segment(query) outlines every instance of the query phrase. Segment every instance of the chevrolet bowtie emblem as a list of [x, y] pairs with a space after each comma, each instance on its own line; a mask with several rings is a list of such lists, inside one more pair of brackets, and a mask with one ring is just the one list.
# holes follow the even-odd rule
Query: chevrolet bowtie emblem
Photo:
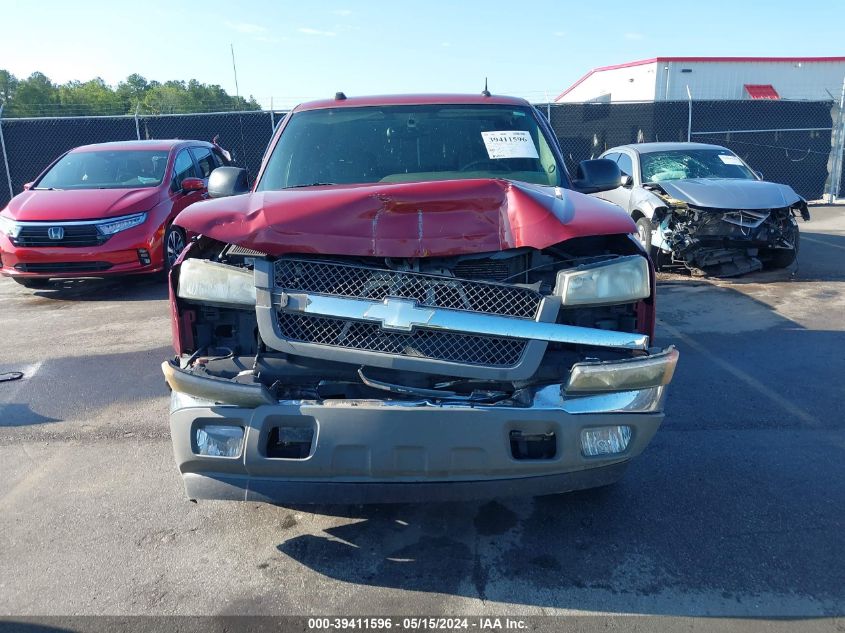
[[363, 316], [368, 320], [377, 321], [381, 323], [382, 328], [410, 332], [414, 327], [426, 325], [434, 315], [434, 310], [418, 307], [417, 302], [413, 300], [387, 297], [381, 304], [376, 304], [366, 310]]

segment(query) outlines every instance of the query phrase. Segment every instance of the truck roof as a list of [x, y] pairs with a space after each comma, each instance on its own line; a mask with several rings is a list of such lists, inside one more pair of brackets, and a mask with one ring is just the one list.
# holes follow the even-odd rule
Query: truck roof
[[301, 111], [331, 108], [395, 105], [484, 105], [489, 104], [513, 106], [526, 106], [530, 105], [525, 99], [514, 97], [496, 95], [486, 96], [479, 94], [410, 94], [408, 95], [383, 95], [336, 98], [313, 101], [298, 105], [293, 111]]

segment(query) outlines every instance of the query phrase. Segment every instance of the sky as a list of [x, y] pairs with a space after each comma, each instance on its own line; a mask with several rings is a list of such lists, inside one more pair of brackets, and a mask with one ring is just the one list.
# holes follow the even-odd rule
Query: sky
[[380, 0], [266, 1], [217, 1], [182, 3], [154, 0], [138, 2], [64, 2], [40, 0], [34, 5], [12, 0], [0, 0], [0, 66], [21, 78], [39, 70], [58, 83], [100, 77], [113, 86], [133, 72], [158, 81], [198, 79], [236, 93], [230, 44], [234, 49], [240, 95], [253, 96], [265, 107], [286, 108], [306, 100], [329, 97], [341, 89], [348, 95], [424, 92], [480, 92], [487, 77], [491, 92], [525, 97], [536, 103], [552, 99], [591, 68], [659, 56], [845, 56], [841, 34], [842, 0], [819, 0], [752, 2], [748, 0], [576, 1], [425, 0], [414, 2]]

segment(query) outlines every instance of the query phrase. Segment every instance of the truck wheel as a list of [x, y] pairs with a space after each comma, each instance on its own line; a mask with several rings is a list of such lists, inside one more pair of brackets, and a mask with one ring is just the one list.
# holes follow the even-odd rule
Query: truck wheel
[[15, 282], [27, 288], [34, 289], [46, 288], [49, 284], [50, 280], [49, 278], [29, 278], [11, 277]]

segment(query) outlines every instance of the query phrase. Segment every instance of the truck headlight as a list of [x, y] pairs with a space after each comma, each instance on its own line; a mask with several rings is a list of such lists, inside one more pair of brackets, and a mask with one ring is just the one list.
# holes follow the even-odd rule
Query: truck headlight
[[9, 237], [13, 239], [17, 237], [21, 230], [22, 226], [10, 218], [0, 215], [0, 231]]
[[650, 285], [648, 260], [644, 257], [636, 255], [617, 258], [612, 261], [586, 265], [557, 272], [555, 294], [561, 297], [564, 306], [626, 303], [649, 297], [651, 290]]
[[256, 303], [256, 292], [253, 272], [247, 269], [199, 259], [187, 259], [180, 265], [177, 295], [184, 299], [227, 305], [241, 305], [254, 307]]
[[596, 361], [573, 364], [565, 390], [567, 394], [638, 390], [664, 386], [671, 382], [678, 360], [679, 354], [673, 345], [664, 351], [650, 356], [614, 361]]
[[97, 224], [97, 228], [101, 234], [109, 236], [128, 229], [132, 228], [141, 224], [148, 218], [146, 212], [112, 219]]

